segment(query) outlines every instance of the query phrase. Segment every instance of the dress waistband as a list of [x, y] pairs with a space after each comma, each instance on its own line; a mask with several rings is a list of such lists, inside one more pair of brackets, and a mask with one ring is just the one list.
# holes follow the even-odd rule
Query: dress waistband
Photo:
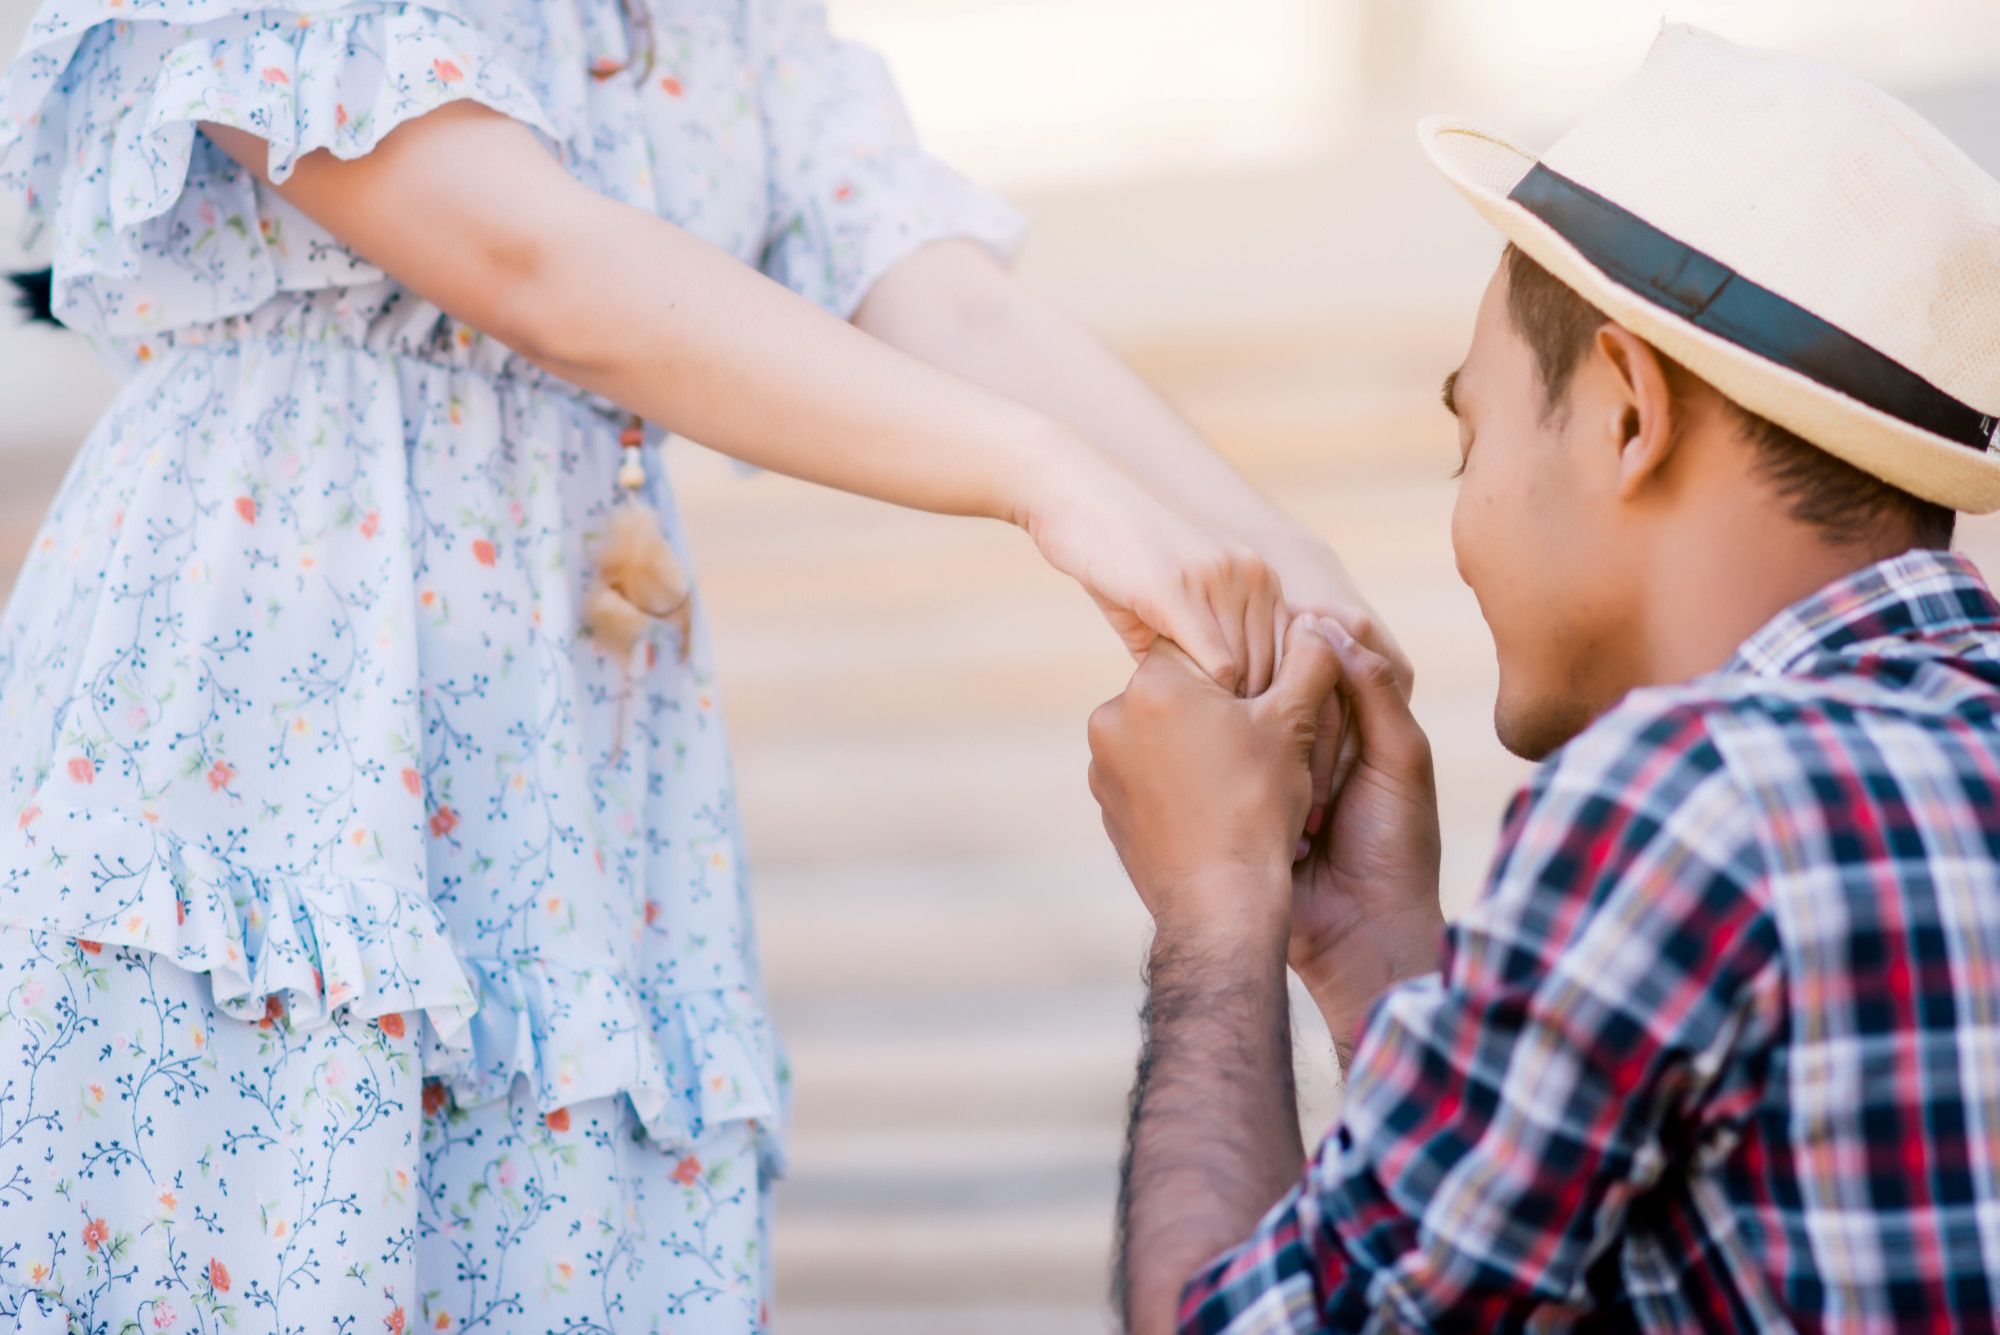
[[142, 365], [169, 351], [256, 341], [345, 344], [372, 353], [413, 359], [449, 369], [530, 385], [573, 399], [608, 418], [622, 419], [628, 415], [616, 404], [543, 370], [505, 345], [391, 280], [349, 287], [281, 294], [253, 311], [211, 323], [185, 326], [118, 342], [118, 347], [132, 365]]

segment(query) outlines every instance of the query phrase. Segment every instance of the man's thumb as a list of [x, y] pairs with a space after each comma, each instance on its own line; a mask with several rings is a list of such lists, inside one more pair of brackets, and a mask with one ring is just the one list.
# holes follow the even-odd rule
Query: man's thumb
[[1329, 697], [1333, 694], [1341, 672], [1340, 662], [1330, 642], [1314, 628], [1311, 616], [1297, 616], [1288, 628], [1281, 662], [1272, 684], [1262, 699], [1299, 727], [1308, 744]]

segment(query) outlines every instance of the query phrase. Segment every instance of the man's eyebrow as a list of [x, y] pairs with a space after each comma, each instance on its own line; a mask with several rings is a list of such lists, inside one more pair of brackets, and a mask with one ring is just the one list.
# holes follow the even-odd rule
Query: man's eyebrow
[[1455, 392], [1460, 372], [1455, 370], [1446, 376], [1443, 382], [1441, 396], [1444, 407], [1456, 417], [1459, 412]]

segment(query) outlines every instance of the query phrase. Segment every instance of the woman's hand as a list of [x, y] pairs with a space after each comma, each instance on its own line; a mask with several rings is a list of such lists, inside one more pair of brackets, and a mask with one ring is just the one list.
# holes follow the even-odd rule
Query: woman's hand
[[1410, 698], [1415, 671], [1407, 656], [1359, 592], [1347, 570], [1330, 546], [1310, 532], [1300, 529], [1255, 546], [1281, 580], [1290, 613], [1333, 617], [1360, 643], [1389, 662], [1405, 699]]
[[1161, 636], [1179, 645], [1204, 673], [1237, 695], [1260, 695], [1272, 681], [1284, 599], [1277, 579], [1265, 561], [1248, 548], [1212, 533], [1160, 499], [1119, 465], [1085, 445], [1069, 450], [1065, 463], [1038, 473], [1045, 481], [1020, 518], [1048, 563], [1085, 586], [1136, 659], [1141, 659]]

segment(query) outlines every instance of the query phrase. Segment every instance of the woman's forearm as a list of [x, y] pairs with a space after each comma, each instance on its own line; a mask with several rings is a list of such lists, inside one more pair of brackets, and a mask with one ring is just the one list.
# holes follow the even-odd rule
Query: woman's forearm
[[[1005, 519], [1026, 529], [1049, 564], [1085, 585], [1135, 656], [1162, 634], [1183, 646], [1216, 681], [1253, 693], [1269, 682], [1282, 599], [1266, 561], [1162, 500], [1132, 470], [1057, 417], [870, 337], [669, 222], [598, 195], [564, 171], [525, 127], [478, 105], [460, 102], [395, 128], [368, 156], [346, 162], [321, 151], [303, 157], [281, 193], [343, 243], [428, 300], [565, 379], [720, 451], [778, 472], [915, 509]], [[253, 172], [266, 166], [263, 141], [222, 126], [203, 130]]]
[[[913, 508], [1027, 522], [1032, 490], [1090, 448], [1076, 431], [991, 389], [966, 381], [869, 337], [678, 227], [598, 195], [571, 179], [522, 126], [472, 104], [456, 104], [396, 130], [369, 157], [345, 163], [320, 153], [303, 158], [283, 190], [288, 200], [423, 296], [563, 377], [733, 457], [800, 478]], [[210, 126], [208, 132], [254, 170], [262, 168], [263, 144], [242, 133]]]
[[1145, 478], [1155, 491], [1241, 542], [1263, 551], [1280, 542], [1313, 540], [1251, 484], [1150, 386], [1076, 319], [1017, 280], [975, 242], [947, 241], [923, 249], [890, 270], [873, 288], [854, 318], [859, 328], [934, 365], [1005, 394], [1066, 423]]
[[[922, 249], [895, 266], [876, 283], [854, 318], [861, 329], [937, 367], [1010, 396], [1070, 426], [1184, 512], [1265, 560], [1281, 580], [1283, 595], [1293, 610], [1335, 615], [1359, 638], [1389, 658], [1407, 687], [1413, 676], [1408, 659], [1362, 598], [1342, 562], [1320, 537], [1285, 514], [1238, 472], [1147, 383], [1075, 319], [1019, 281], [976, 243], [947, 240]], [[1321, 791], [1329, 780], [1331, 758], [1314, 766]]]

